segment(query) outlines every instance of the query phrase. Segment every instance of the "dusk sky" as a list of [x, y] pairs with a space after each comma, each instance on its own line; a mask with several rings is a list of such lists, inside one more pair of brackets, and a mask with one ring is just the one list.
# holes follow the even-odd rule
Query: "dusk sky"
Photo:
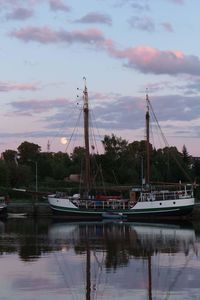
[[[200, 44], [199, 40], [200, 20], [199, 16], [200, 1], [193, 0], [41, 0], [0, 0], [1, 27], [0, 32], [1, 41], [0, 52], [1, 65], [0, 80], [1, 103], [0, 142], [0, 152], [10, 149], [16, 150], [23, 141], [39, 144], [45, 152], [49, 141], [51, 151], [65, 151], [67, 146], [60, 143], [61, 136], [69, 139], [79, 114], [81, 103], [81, 93], [76, 89], [84, 87], [83, 76], [87, 78], [90, 105], [101, 139], [106, 134], [114, 134], [130, 142], [144, 139], [145, 95], [147, 90], [153, 107], [169, 145], [176, 146], [181, 151], [184, 144], [191, 155], [200, 156]], [[165, 147], [156, 137], [154, 147]]]

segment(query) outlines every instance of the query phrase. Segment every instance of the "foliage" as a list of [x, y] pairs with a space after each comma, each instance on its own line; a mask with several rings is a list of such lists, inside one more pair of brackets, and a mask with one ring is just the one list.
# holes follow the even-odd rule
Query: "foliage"
[[[34, 188], [36, 181], [36, 173], [37, 171], [38, 188], [47, 190], [56, 189], [56, 187], [67, 189], [74, 188], [74, 184], [70, 183], [68, 179], [71, 174], [82, 174], [84, 167], [85, 159], [84, 161], [85, 149], [82, 147], [76, 147], [70, 156], [66, 153], [60, 152], [56, 153], [48, 152], [41, 152], [41, 146], [25, 141], [18, 148], [18, 152], [10, 149], [5, 150], [0, 161], [0, 185], [3, 187], [13, 187]], [[92, 154], [90, 158], [91, 162], [93, 177], [99, 185], [103, 180], [105, 185], [127, 185], [140, 184], [145, 175], [146, 163], [146, 144], [145, 140], [129, 142], [112, 134], [111, 136], [106, 135], [102, 142], [105, 150], [105, 154]], [[184, 144], [182, 152], [179, 152], [176, 147], [167, 147], [155, 150], [150, 144], [150, 157], [151, 181], [160, 182], [178, 182], [193, 181], [200, 182], [200, 161], [192, 158], [188, 153]], [[20, 157], [16, 160], [17, 155]]]
[[116, 137], [113, 133], [110, 138], [108, 135], [105, 135], [104, 139], [102, 142], [103, 145], [105, 150], [105, 154], [110, 155], [112, 155], [115, 159], [119, 158], [122, 153], [127, 149], [128, 142], [120, 137], [121, 138]]
[[13, 150], [6, 150], [6, 151], [2, 153], [2, 156], [5, 161], [10, 162], [16, 162], [17, 156], [17, 151]]
[[30, 160], [34, 160], [33, 161], [37, 159], [37, 157], [41, 150], [41, 147], [39, 145], [32, 143], [30, 143], [26, 141], [24, 141], [18, 148], [17, 147], [19, 155], [21, 164], [22, 163], [24, 163]]
[[189, 165], [191, 161], [191, 158], [189, 154], [185, 145], [183, 145], [182, 151], [183, 161], [186, 166], [190, 166]]

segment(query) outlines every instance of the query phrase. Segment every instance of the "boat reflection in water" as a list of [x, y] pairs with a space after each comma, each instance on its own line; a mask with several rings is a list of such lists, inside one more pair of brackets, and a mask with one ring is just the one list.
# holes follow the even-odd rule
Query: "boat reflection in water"
[[[70, 278], [70, 289], [76, 292], [76, 298], [81, 299], [173, 299], [177, 299], [184, 296], [184, 299], [193, 299], [190, 292], [194, 291], [196, 282], [193, 272], [200, 272], [199, 268], [195, 270], [195, 262], [197, 255], [197, 246], [194, 228], [189, 224], [170, 224], [136, 223], [126, 223], [121, 222], [111, 223], [96, 223], [56, 223], [51, 225], [48, 232], [51, 245], [56, 255], [62, 255], [62, 274], [65, 274], [65, 278]], [[82, 276], [79, 276], [77, 271], [82, 272]], [[68, 267], [71, 259], [71, 269]], [[72, 281], [73, 274], [76, 279]], [[66, 261], [68, 268], [65, 268]]]

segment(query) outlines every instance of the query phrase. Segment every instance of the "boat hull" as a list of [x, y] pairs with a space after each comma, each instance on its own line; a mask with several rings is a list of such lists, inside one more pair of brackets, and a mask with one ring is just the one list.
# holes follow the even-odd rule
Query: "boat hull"
[[63, 217], [70, 220], [99, 220], [110, 217], [111, 219], [120, 218], [130, 220], [148, 220], [171, 219], [179, 219], [188, 218], [191, 214], [193, 210], [194, 206], [194, 198], [180, 199], [176, 201], [172, 200], [159, 201], [145, 202], [139, 202], [135, 204], [132, 208], [108, 209], [100, 207], [92, 208], [78, 207], [73, 204], [69, 199], [62, 199], [53, 197], [49, 197], [48, 200], [54, 216], [58, 216]]

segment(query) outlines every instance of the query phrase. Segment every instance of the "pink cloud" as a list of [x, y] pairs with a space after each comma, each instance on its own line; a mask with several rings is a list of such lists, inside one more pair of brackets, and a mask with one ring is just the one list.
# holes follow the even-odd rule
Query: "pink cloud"
[[57, 11], [58, 10], [66, 11], [70, 11], [70, 7], [65, 4], [62, 0], [49, 0], [49, 3], [51, 10]]
[[4, 82], [0, 82], [0, 92], [8, 92], [20, 90], [26, 91], [24, 90], [34, 91], [38, 90], [40, 88], [38, 84], [28, 83], [20, 83]]
[[188, 56], [184, 55], [181, 51], [162, 51], [158, 49], [149, 47], [145, 47], [139, 46], [141, 47], [129, 48], [121, 51], [114, 48], [110, 48], [109, 51], [111, 55], [117, 58], [123, 59], [127, 60], [126, 66], [128, 67], [137, 69], [143, 73], [164, 74], [174, 75], [177, 74], [184, 73], [196, 75], [200, 75], [200, 59], [196, 56]]
[[145, 46], [140, 46], [132, 48], [122, 49], [123, 50], [117, 48], [113, 40], [109, 39], [106, 39], [101, 31], [97, 29], [78, 30], [69, 32], [63, 30], [57, 31], [53, 30], [48, 27], [27, 27], [11, 32], [10, 35], [26, 42], [35, 41], [43, 44], [58, 43], [66, 43], [70, 44], [79, 43], [92, 45], [97, 50], [104, 50], [111, 56], [117, 59], [125, 60], [125, 66], [138, 70], [143, 73], [164, 74], [174, 75], [177, 74], [183, 74], [200, 75], [200, 61], [198, 57], [193, 55], [185, 55], [183, 52], [170, 50], [164, 51], [158, 49]]

